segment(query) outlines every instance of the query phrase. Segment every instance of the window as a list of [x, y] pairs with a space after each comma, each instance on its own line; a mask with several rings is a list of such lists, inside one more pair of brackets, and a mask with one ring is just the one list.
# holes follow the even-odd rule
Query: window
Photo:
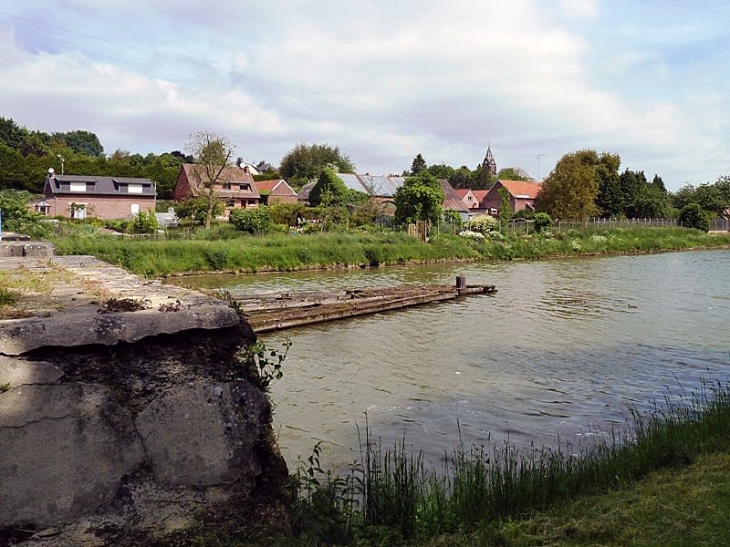
[[222, 189], [225, 190], [229, 190], [231, 189], [231, 185], [229, 182], [226, 182], [222, 183]]
[[131, 205], [131, 214], [134, 215], [138, 215], [140, 210], [140, 208], [139, 204], [135, 203], [134, 203], [132, 204]]
[[76, 182], [71, 182], [70, 184], [70, 188], [69, 188], [71, 192], [86, 192], [86, 183], [80, 182], [82, 183]]
[[128, 187], [128, 193], [142, 194], [143, 190], [143, 186], [140, 184], [129, 184]]

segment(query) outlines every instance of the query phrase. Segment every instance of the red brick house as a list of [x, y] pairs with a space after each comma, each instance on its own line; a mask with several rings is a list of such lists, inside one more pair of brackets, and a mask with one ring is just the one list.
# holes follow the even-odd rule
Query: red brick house
[[298, 201], [298, 194], [285, 180], [281, 179], [273, 179], [275, 180], [256, 181], [255, 184], [260, 194], [263, 202], [265, 200], [266, 204], [270, 205], [274, 203], [294, 203]]
[[509, 193], [510, 197], [510, 205], [512, 214], [525, 209], [534, 210], [534, 202], [537, 195], [542, 187], [540, 183], [528, 181], [498, 180], [496, 184], [490, 189], [480, 203], [480, 209], [484, 209], [486, 213], [496, 216], [498, 214], [501, 201], [499, 190], [504, 187]]
[[94, 217], [101, 219], [111, 219], [126, 218], [147, 211], [155, 211], [157, 193], [155, 185], [151, 180], [144, 178], [134, 178], [99, 176], [57, 175], [51, 172], [47, 175], [44, 189], [45, 203], [39, 204], [39, 210], [50, 216], [60, 216], [79, 219]]
[[479, 206], [479, 201], [476, 197], [473, 190], [469, 189], [455, 189], [456, 193], [464, 204], [470, 209], [477, 209]]
[[[260, 200], [260, 195], [249, 169], [245, 167], [228, 166], [224, 168], [214, 188], [215, 195], [224, 202], [226, 216], [232, 209], [243, 208], [253, 208], [258, 207]], [[199, 172], [202, 176], [203, 170], [202, 166], [191, 164], [183, 164], [180, 169], [173, 196], [176, 201], [180, 201], [201, 195], [200, 186], [201, 182]]]

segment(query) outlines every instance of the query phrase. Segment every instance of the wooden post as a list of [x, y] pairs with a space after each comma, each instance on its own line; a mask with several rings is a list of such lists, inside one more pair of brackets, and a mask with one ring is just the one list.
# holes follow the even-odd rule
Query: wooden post
[[466, 288], [466, 276], [457, 276], [456, 279], [456, 289], [458, 290], [462, 290]]

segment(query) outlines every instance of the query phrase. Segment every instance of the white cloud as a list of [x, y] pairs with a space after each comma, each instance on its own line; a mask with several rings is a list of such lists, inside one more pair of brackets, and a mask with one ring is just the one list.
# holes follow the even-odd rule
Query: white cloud
[[[642, 43], [622, 42], [620, 49], [604, 24], [610, 5], [587, 0], [558, 0], [562, 17], [553, 16], [538, 0], [427, 2], [409, 0], [384, 6], [364, 0], [335, 5], [305, 0], [204, 6], [197, 0], [151, 2], [144, 17], [122, 3], [112, 2], [103, 18], [97, 2], [69, 3], [57, 12], [58, 5], [46, 0], [29, 0], [29, 10], [46, 10], [55, 26], [39, 37], [33, 23], [0, 20], [0, 114], [29, 127], [52, 132], [80, 128], [96, 132], [109, 152], [120, 147], [143, 153], [181, 148], [190, 132], [206, 129], [226, 134], [238, 143], [243, 156], [275, 162], [298, 142], [326, 142], [340, 146], [364, 172], [400, 172], [419, 151], [431, 162], [476, 166], [490, 140], [500, 166], [520, 164], [536, 172], [534, 154], [543, 154], [541, 169], [543, 176], [562, 154], [587, 146], [620, 153], [636, 169], [660, 172], [671, 187], [697, 175], [702, 181], [729, 171], [727, 143], [727, 93], [699, 94], [680, 78], [668, 53], [653, 51], [642, 33]], [[704, 84], [723, 81], [703, 65], [696, 65]], [[603, 43], [591, 30], [600, 19]], [[668, 33], [658, 33], [666, 48]]]

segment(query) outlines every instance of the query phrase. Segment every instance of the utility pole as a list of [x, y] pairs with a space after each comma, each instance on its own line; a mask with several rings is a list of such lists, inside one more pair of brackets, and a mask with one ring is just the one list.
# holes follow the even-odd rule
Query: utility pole
[[64, 175], [64, 162], [65, 162], [63, 157], [61, 154], [57, 154], [58, 159], [59, 158], [61, 165], [61, 174]]
[[537, 154], [533, 156], [536, 158], [537, 162], [538, 181], [541, 181], [540, 165], [540, 161], [544, 154]]

